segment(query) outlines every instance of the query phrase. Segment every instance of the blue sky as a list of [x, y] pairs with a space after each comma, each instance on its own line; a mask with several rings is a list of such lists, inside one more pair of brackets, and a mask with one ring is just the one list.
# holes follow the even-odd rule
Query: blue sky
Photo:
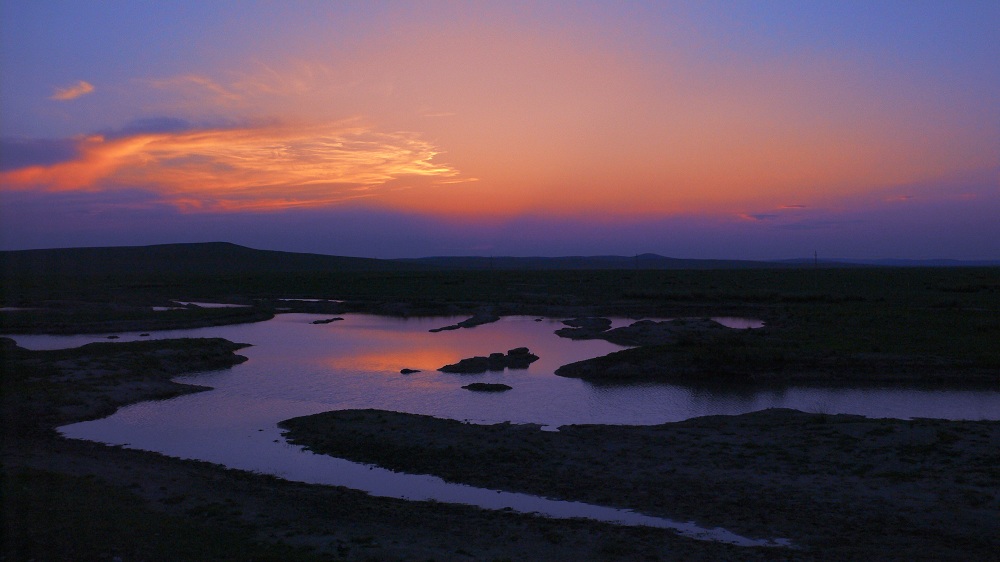
[[283, 3], [161, 2], [7, 2], [0, 5], [0, 248], [11, 249], [224, 240], [260, 248], [365, 256], [630, 254], [652, 252], [680, 257], [762, 259], [810, 256], [1000, 259], [1000, 68], [1000, 5], [995, 2], [550, 2], [468, 3], [434, 2], [339, 3], [298, 1]]

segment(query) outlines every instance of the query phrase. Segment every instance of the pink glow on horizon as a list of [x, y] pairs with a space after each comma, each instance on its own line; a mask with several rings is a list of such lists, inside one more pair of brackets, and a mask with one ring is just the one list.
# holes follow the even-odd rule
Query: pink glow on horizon
[[[181, 0], [170, 5], [138, 4], [125, 8], [87, 2], [52, 11], [34, 3], [0, 3], [2, 94], [0, 196], [7, 202], [53, 200], [73, 219], [143, 212], [259, 221], [259, 215], [306, 212], [383, 213], [484, 231], [539, 218], [599, 225], [609, 231], [622, 225], [697, 218], [707, 231], [730, 223], [775, 228], [825, 225], [830, 236], [852, 237], [852, 223], [818, 217], [908, 212], [917, 229], [937, 202], [976, 202], [948, 219], [964, 227], [964, 213], [1000, 204], [1000, 73], [996, 65], [1000, 11], [989, 3], [893, 2], [861, 7], [848, 3], [710, 3], [516, 2], [470, 3], [435, 2], [255, 4], [241, 7]], [[129, 25], [109, 26], [119, 16]]]

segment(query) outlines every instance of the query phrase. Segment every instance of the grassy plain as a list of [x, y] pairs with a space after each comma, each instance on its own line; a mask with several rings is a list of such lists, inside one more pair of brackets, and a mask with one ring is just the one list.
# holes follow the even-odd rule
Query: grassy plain
[[[913, 268], [785, 269], [722, 270], [478, 271], [269, 271], [262, 269], [208, 275], [185, 272], [26, 275], [4, 271], [1, 305], [29, 310], [0, 310], [0, 333], [103, 333], [256, 321], [286, 309], [336, 314], [355, 311], [397, 315], [524, 314], [565, 318], [588, 315], [618, 315], [639, 317], [750, 316], [766, 321], [765, 331], [692, 352], [696, 361], [759, 356], [759, 361], [822, 361], [832, 380], [849, 368], [872, 374], [872, 380], [911, 364], [938, 366], [925, 374], [937, 384], [962, 385], [963, 373], [1000, 374], [1000, 268]], [[665, 530], [624, 528], [586, 521], [559, 521], [445, 505], [381, 499], [344, 489], [301, 485], [198, 463], [59, 438], [54, 426], [101, 416], [121, 405], [183, 391], [168, 381], [174, 373], [213, 366], [211, 356], [190, 349], [174, 362], [150, 365], [157, 343], [126, 357], [95, 347], [61, 356], [3, 349], [4, 556], [9, 560], [73, 558], [90, 559], [466, 559], [774, 559], [775, 550], [745, 549], [680, 538]], [[704, 495], [687, 499], [693, 517], [759, 533], [788, 534], [809, 548], [779, 553], [786, 559], [944, 558], [997, 551], [996, 536], [974, 539], [977, 522], [998, 514], [995, 464], [982, 469], [981, 439], [996, 449], [993, 424], [933, 427], [913, 440], [896, 467], [865, 467], [863, 456], [892, 453], [889, 448], [865, 452], [880, 434], [905, 434], [913, 424], [869, 424], [861, 435], [839, 430], [855, 421], [830, 418], [828, 424], [788, 417], [708, 422], [700, 437], [683, 436], [693, 425], [665, 429], [692, 464], [684, 468]], [[548, 436], [531, 452], [558, 464], [571, 440], [581, 456], [574, 461], [581, 478], [600, 479], [602, 468], [589, 457], [597, 446], [613, 449], [639, 437], [611, 428], [591, 428], [587, 438]], [[854, 478], [879, 498], [864, 516], [852, 519], [820, 494]], [[654, 474], [667, 463], [610, 468], [608, 496], [592, 500], [627, 505], [644, 484], [628, 474]], [[954, 521], [969, 521], [968, 531], [933, 534], [915, 514], [923, 500], [927, 509], [954, 499]], [[776, 469], [760, 487], [749, 477], [722, 478], [727, 466], [740, 467], [755, 457], [788, 456], [789, 468]], [[247, 304], [249, 308], [152, 311], [151, 306], [169, 306], [172, 299]], [[812, 515], [811, 526], [786, 524], [794, 510], [830, 510], [830, 518]], [[458, 439], [460, 433], [420, 422], [411, 429], [430, 432], [420, 438]], [[928, 549], [903, 547], [895, 553], [876, 543], [888, 531], [898, 546], [909, 536]], [[805, 466], [816, 473], [798, 473], [796, 455], [831, 450], [835, 456], [810, 458]], [[677, 474], [663, 479], [660, 495], [685, 492]], [[714, 514], [693, 509], [700, 502], [710, 505], [715, 485], [724, 491]], [[389, 452], [393, 443], [369, 427], [359, 429]], [[787, 477], [797, 505], [778, 500]], [[764, 450], [746, 436], [778, 435]], [[941, 486], [926, 487], [924, 474], [944, 475]], [[344, 302], [292, 302], [281, 298], [337, 299]], [[374, 460], [406, 467], [408, 456]], [[851, 538], [852, 550], [834, 548], [843, 537]], [[537, 482], [569, 483], [549, 474]], [[503, 473], [516, 475], [525, 467], [516, 463]], [[699, 483], [697, 474], [716, 475]], [[719, 434], [733, 438], [725, 447]], [[427, 449], [421, 458], [438, 458]]]
[[[86, 331], [103, 332], [137, 328], [179, 327], [251, 321], [267, 318], [279, 307], [334, 313], [357, 311], [396, 315], [474, 314], [485, 310], [498, 314], [530, 314], [564, 317], [583, 315], [674, 316], [740, 315], [756, 317], [768, 322], [766, 345], [787, 354], [854, 356], [868, 355], [935, 358], [971, 367], [1000, 368], [1000, 293], [1000, 268], [805, 268], [797, 269], [535, 271], [365, 271], [270, 273], [265, 271], [230, 275], [145, 275], [20, 277], [8, 274], [3, 289], [3, 306], [37, 309], [0, 313], [0, 330], [6, 333]], [[199, 309], [153, 312], [148, 307], [169, 305], [171, 299], [254, 304], [247, 309]], [[296, 303], [274, 299], [299, 297], [343, 300], [341, 304]]]

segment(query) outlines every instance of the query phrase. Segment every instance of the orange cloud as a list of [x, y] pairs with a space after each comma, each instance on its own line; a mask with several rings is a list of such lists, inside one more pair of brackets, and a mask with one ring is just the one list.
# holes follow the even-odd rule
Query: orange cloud
[[298, 207], [317, 207], [363, 197], [373, 197], [389, 190], [388, 183], [397, 178], [418, 177], [454, 180], [458, 172], [450, 166], [433, 162], [439, 150], [416, 134], [407, 132], [381, 133], [362, 127], [339, 124], [307, 127], [279, 126], [144, 133], [115, 138], [95, 136], [80, 139], [77, 159], [48, 166], [30, 166], [0, 173], [0, 187], [12, 190], [40, 189], [52, 191], [97, 191], [123, 187], [136, 187], [155, 191], [167, 202], [187, 211], [271, 210]]
[[57, 88], [54, 93], [49, 99], [60, 101], [67, 101], [75, 99], [87, 94], [92, 93], [95, 89], [93, 85], [85, 81], [80, 80], [76, 84], [63, 88]]

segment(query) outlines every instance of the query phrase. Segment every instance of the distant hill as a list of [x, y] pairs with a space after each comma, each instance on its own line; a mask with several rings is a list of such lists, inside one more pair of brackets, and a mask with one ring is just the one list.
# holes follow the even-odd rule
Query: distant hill
[[401, 263], [412, 263], [439, 269], [474, 270], [556, 270], [631, 269], [729, 269], [783, 267], [801, 267], [801, 264], [739, 260], [680, 259], [661, 256], [656, 254], [647, 253], [634, 256], [579, 256], [557, 257], [483, 257], [479, 256], [459, 257], [434, 257], [394, 260]]
[[632, 256], [506, 257], [432, 257], [409, 259], [380, 259], [260, 250], [223, 242], [141, 246], [0, 251], [0, 271], [5, 276], [20, 274], [27, 275], [203, 274], [280, 273], [346, 271], [504, 270], [539, 270], [724, 269], [834, 267], [890, 266], [899, 267], [990, 266], [1000, 265], [1000, 261], [965, 262], [950, 260], [822, 260], [817, 263], [810, 259], [770, 261], [677, 259], [648, 253]]
[[[1000, 260], [963, 260], [941, 259], [841, 259], [831, 259], [819, 260], [817, 264], [825, 267], [848, 266], [906, 267], [991, 267], [1000, 266]], [[782, 260], [778, 263], [804, 265], [814, 265], [814, 260], [807, 258], [798, 259]]]
[[211, 274], [268, 272], [283, 273], [348, 270], [353, 271], [380, 271], [420, 266], [399, 264], [376, 259], [251, 249], [231, 243], [214, 242], [206, 243], [172, 244], [145, 246], [55, 249], [11, 251], [0, 252], [0, 270], [5, 273], [67, 275], [84, 275], [125, 273], [146, 274], [189, 274], [196, 273]]

